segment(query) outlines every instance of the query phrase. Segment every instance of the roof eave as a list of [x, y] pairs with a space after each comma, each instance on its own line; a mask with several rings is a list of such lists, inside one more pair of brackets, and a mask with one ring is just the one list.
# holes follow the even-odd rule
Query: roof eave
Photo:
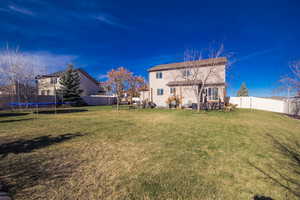
[[[184, 81], [180, 82], [170, 82], [166, 84], [166, 85], [170, 87], [177, 86], [188, 86], [199, 85], [199, 83]], [[224, 82], [220, 82], [222, 83], [210, 83], [204, 84], [205, 87], [210, 86], [226, 86], [226, 83]]]
[[[176, 67], [172, 67], [166, 68], [168, 67], [163, 68], [159, 68], [158, 66], [151, 68], [146, 71], [150, 72], [159, 71], [164, 71], [171, 70], [180, 69], [189, 68], [189, 66]], [[196, 66], [198, 67], [208, 67], [218, 65], [226, 65], [228, 63], [227, 59], [226, 61], [209, 64], [204, 64]]]

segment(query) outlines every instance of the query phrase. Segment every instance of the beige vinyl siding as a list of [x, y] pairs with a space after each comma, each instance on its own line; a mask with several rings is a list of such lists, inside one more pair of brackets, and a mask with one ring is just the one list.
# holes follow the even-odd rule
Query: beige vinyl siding
[[[51, 82], [51, 77], [46, 77], [38, 79], [38, 94], [41, 95], [55, 95], [55, 90], [59, 90], [61, 87], [60, 83], [59, 82], [59, 77], [57, 77], [57, 81], [56, 84], [52, 83]], [[99, 91], [100, 90], [98, 84], [91, 80], [82, 73], [79, 70], [80, 82], [80, 89], [83, 90], [82, 96], [87, 96], [97, 94]]]
[[[158, 105], [156, 106], [163, 107], [167, 106], [166, 101], [172, 95], [170, 88], [175, 88], [176, 92], [176, 95], [181, 95], [183, 98], [183, 104], [197, 103], [197, 98], [194, 91], [191, 86], [173, 86], [169, 87], [167, 84], [172, 81], [185, 81], [182, 77], [182, 70], [176, 69], [172, 70], [166, 70], [149, 72], [149, 77], [150, 93], [152, 90], [153, 102]], [[211, 76], [207, 82], [207, 84], [225, 83], [225, 65], [218, 65], [217, 68], [217, 72], [215, 76]], [[225, 86], [211, 86], [212, 88], [214, 87], [218, 88], [218, 93], [219, 97], [223, 102], [224, 96]], [[202, 70], [201, 74], [207, 73], [210, 67], [201, 67], [200, 70]], [[157, 89], [163, 89], [163, 95], [157, 95]], [[162, 78], [158, 78], [157, 75], [158, 71], [162, 73]]]

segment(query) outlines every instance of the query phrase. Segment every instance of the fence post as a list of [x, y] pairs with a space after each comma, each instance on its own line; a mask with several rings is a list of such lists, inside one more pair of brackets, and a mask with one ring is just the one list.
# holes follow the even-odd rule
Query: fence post
[[238, 97], [240, 98], [240, 108], [242, 108], [242, 97]]

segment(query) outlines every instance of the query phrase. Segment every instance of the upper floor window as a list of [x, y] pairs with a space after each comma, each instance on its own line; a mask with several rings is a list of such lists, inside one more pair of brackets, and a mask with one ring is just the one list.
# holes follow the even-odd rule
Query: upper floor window
[[206, 90], [207, 100], [217, 100], [219, 99], [218, 88], [206, 88], [205, 92]]
[[163, 95], [164, 92], [163, 89], [157, 89], [157, 95]]
[[170, 88], [170, 94], [176, 94], [176, 88]]
[[158, 79], [162, 79], [162, 72], [156, 72], [156, 78]]
[[51, 77], [50, 82], [52, 84], [56, 84], [57, 82], [57, 78], [55, 77]]
[[182, 72], [182, 76], [185, 78], [189, 77], [191, 74], [191, 70], [189, 69], [184, 69]]

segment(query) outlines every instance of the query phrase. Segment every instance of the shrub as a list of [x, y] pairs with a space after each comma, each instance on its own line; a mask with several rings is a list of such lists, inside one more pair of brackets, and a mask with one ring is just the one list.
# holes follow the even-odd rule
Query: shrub
[[232, 104], [231, 103], [227, 104], [224, 108], [224, 111], [227, 112], [234, 111], [236, 109], [237, 105], [238, 104]]
[[141, 105], [143, 109], [144, 108], [155, 108], [156, 106], [156, 104], [152, 102], [147, 99], [143, 100]]
[[167, 98], [166, 102], [169, 106], [169, 108], [176, 107], [174, 108], [180, 107], [178, 106], [182, 104], [183, 97], [176, 95], [168, 97], [168, 100]]

